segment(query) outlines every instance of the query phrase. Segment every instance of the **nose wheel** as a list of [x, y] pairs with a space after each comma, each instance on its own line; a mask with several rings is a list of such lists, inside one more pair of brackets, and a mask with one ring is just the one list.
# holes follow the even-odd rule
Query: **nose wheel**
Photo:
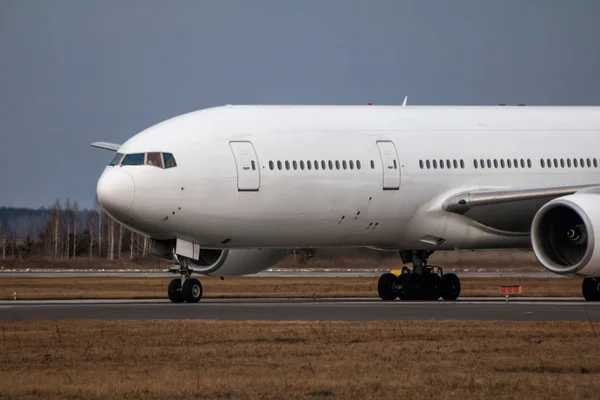
[[203, 289], [201, 283], [198, 279], [190, 278], [192, 271], [187, 260], [181, 260], [181, 261], [177, 269], [172, 269], [172, 272], [180, 273], [180, 278], [173, 279], [168, 286], [168, 296], [171, 302], [176, 303], [180, 303], [184, 302], [191, 303], [197, 303], [201, 300], [203, 293]]
[[191, 303], [197, 303], [201, 300], [203, 292], [202, 286], [199, 280], [194, 278], [187, 278], [181, 286], [181, 279], [176, 278], [171, 281], [168, 287], [168, 296], [171, 302], [176, 303], [180, 303], [184, 302]]

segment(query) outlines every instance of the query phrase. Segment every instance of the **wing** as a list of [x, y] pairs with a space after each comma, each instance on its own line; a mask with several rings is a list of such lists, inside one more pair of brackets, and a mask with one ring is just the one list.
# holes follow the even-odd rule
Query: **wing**
[[90, 146], [107, 150], [116, 151], [121, 147], [121, 144], [117, 144], [108, 142], [95, 142], [90, 144], [92, 145]]
[[447, 211], [463, 215], [492, 229], [516, 233], [529, 234], [532, 220], [539, 208], [552, 199], [582, 191], [598, 191], [600, 187], [599, 183], [589, 185], [577, 185], [552, 187], [508, 189], [472, 190], [456, 194], [450, 197], [442, 204], [442, 208]]

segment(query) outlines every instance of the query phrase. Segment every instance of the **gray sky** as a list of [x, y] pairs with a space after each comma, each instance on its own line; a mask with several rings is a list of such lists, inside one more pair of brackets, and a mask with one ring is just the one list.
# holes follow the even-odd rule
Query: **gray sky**
[[411, 104], [463, 104], [600, 105], [600, 1], [520, 0], [469, 1], [397, 0], [189, 0], [126, 0], [66, 1], [0, 0], [0, 206], [49, 206], [58, 198], [78, 201], [82, 206], [93, 207], [96, 179], [113, 154], [89, 147], [91, 141], [121, 142], [154, 123], [188, 111], [227, 103], [238, 104], [400, 104], [406, 94]]

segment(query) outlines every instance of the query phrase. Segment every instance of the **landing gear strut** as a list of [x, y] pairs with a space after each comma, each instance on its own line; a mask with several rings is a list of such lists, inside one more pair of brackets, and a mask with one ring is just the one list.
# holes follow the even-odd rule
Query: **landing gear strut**
[[168, 286], [168, 295], [171, 302], [176, 303], [180, 303], [184, 302], [191, 303], [196, 303], [200, 301], [203, 291], [202, 286], [199, 280], [191, 277], [192, 270], [191, 268], [189, 259], [181, 257], [179, 261], [179, 265], [172, 269], [171, 272], [180, 273], [180, 278], [173, 279]]
[[457, 275], [452, 273], [444, 274], [442, 269], [436, 266], [428, 265], [427, 260], [432, 252], [426, 251], [415, 251], [413, 252], [401, 252], [403, 262], [412, 262], [413, 266], [412, 270], [407, 267], [403, 267], [399, 276], [389, 273], [383, 274], [380, 278], [378, 284], [378, 291], [379, 295], [382, 300], [393, 300], [398, 297], [402, 300], [437, 300], [441, 297], [445, 300], [453, 301], [459, 297], [461, 289], [460, 281]]

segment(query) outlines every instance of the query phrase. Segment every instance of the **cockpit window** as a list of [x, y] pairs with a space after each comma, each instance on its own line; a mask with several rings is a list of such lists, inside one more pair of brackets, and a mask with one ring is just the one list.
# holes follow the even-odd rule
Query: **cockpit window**
[[163, 153], [164, 167], [165, 168], [167, 168], [176, 167], [177, 165], [173, 156], [171, 153]]
[[145, 154], [143, 153], [137, 153], [133, 154], [126, 154], [121, 163], [121, 165], [143, 165], [145, 160]]
[[118, 165], [123, 157], [123, 154], [119, 153], [116, 153], [116, 154], [112, 160], [109, 165], [112, 166]]
[[151, 153], [147, 153], [146, 164], [149, 165], [155, 166], [161, 168], [163, 168], [161, 153], [157, 152], [149, 152]]

